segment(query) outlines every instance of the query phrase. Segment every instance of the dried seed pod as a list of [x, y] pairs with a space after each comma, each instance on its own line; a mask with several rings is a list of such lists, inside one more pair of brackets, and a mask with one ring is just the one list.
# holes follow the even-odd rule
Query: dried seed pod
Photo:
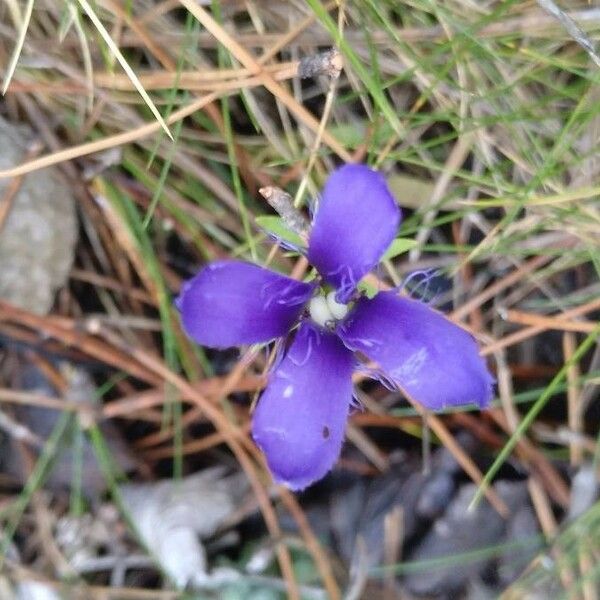
[[343, 57], [335, 47], [330, 50], [314, 55], [304, 57], [300, 62], [298, 69], [298, 76], [301, 78], [308, 78], [320, 75], [325, 75], [331, 78], [338, 78], [343, 68]]

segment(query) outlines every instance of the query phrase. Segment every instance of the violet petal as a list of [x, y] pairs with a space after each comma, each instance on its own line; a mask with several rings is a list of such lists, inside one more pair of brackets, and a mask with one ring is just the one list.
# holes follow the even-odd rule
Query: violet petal
[[354, 362], [353, 355], [335, 335], [320, 329], [305, 321], [300, 327], [286, 355], [270, 377], [268, 385], [260, 400], [253, 416], [252, 431], [253, 438], [265, 455], [274, 480], [294, 490], [302, 489], [321, 478], [332, 468], [340, 453], [352, 395], [352, 382], [351, 378]]
[[224, 260], [210, 263], [193, 278], [185, 282], [176, 304], [180, 311], [183, 326], [187, 334], [199, 344], [221, 348], [267, 341], [286, 334], [299, 316], [304, 306], [313, 293], [314, 285], [297, 281], [250, 263]]
[[392, 292], [381, 292], [372, 299], [360, 298], [351, 314], [338, 326], [338, 334], [349, 349], [359, 351], [378, 364], [387, 380], [391, 380], [413, 399], [430, 409], [437, 410], [445, 407], [474, 403], [484, 408], [491, 400], [493, 379], [478, 352], [478, 346], [470, 334], [421, 302], [397, 296]]
[[400, 210], [389, 190], [383, 176], [364, 165], [345, 165], [332, 173], [325, 185], [311, 231], [308, 254], [309, 261], [316, 267], [325, 280], [338, 289], [338, 299], [343, 302], [347, 301], [360, 279], [376, 265], [395, 236], [400, 222]]

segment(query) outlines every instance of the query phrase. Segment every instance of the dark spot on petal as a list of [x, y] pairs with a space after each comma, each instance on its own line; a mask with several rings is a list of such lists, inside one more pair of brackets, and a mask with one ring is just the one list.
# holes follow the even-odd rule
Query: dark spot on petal
[[324, 426], [322, 431], [322, 435], [324, 439], [328, 439], [330, 436], [330, 431], [328, 427], [326, 426]]

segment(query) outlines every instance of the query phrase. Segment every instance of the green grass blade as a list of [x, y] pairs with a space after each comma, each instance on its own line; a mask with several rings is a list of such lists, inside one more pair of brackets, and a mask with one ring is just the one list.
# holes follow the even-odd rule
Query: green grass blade
[[320, 1], [321, 0], [307, 0], [307, 2], [332, 37], [335, 43], [349, 61], [356, 72], [367, 88], [373, 99], [392, 127], [399, 134], [402, 130], [402, 126], [395, 111], [386, 97], [384, 92], [378, 84], [376, 79], [363, 64], [359, 57], [350, 45], [340, 33], [336, 24]]
[[[33, 495], [43, 484], [49, 469], [54, 461], [59, 450], [62, 438], [73, 418], [72, 413], [62, 413], [50, 436], [46, 442], [30, 476], [27, 481], [22, 492], [10, 508], [10, 521], [4, 528], [0, 545], [0, 570], [12, 539], [22, 516], [28, 505]], [[0, 512], [0, 517], [4, 516]]]

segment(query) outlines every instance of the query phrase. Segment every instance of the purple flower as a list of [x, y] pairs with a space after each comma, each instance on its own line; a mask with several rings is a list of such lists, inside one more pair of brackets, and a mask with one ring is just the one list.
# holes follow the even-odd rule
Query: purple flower
[[252, 435], [264, 454], [275, 480], [293, 489], [302, 489], [324, 476], [332, 468], [341, 451], [346, 421], [351, 407], [353, 387], [351, 377], [360, 357], [378, 365], [377, 375], [429, 409], [473, 403], [483, 407], [490, 401], [493, 381], [471, 335], [419, 301], [401, 297], [392, 291], [381, 292], [371, 299], [360, 295], [356, 284], [377, 264], [396, 234], [400, 219], [399, 209], [380, 174], [363, 165], [345, 165], [328, 178], [313, 224], [308, 245], [308, 259], [321, 276], [311, 283], [300, 282], [252, 264], [236, 261], [219, 261], [210, 264], [185, 284], [177, 302], [187, 334], [201, 345], [220, 347], [265, 342], [290, 334], [290, 342], [270, 374], [268, 384], [253, 416]]

